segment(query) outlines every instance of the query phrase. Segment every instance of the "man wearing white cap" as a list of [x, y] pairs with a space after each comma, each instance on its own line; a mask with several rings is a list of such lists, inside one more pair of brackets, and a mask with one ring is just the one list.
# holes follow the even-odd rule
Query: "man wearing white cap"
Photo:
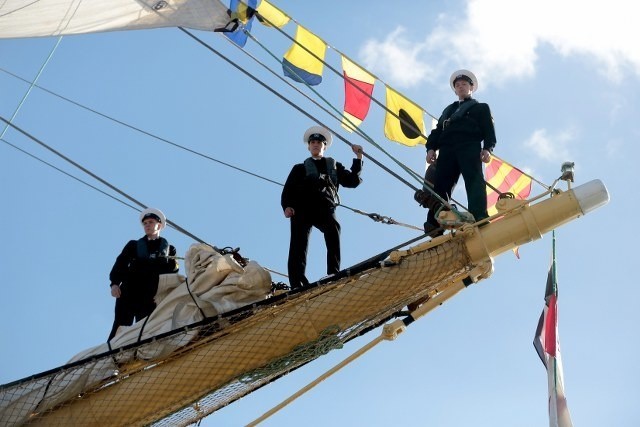
[[[464, 179], [469, 210], [477, 222], [488, 217], [485, 183], [482, 162], [489, 163], [492, 150], [496, 144], [496, 136], [490, 109], [487, 103], [480, 103], [472, 98], [472, 93], [478, 90], [478, 80], [472, 72], [462, 69], [453, 73], [450, 78], [450, 85], [459, 99], [445, 108], [437, 124], [428, 137], [426, 145], [427, 153], [426, 160], [429, 165], [437, 162], [434, 183], [434, 191], [448, 202], [461, 174]], [[425, 224], [425, 232], [433, 236], [441, 235], [443, 232], [435, 217], [439, 205], [430, 209]]]
[[139, 216], [144, 230], [145, 236], [137, 240], [132, 240], [127, 243], [113, 265], [110, 276], [111, 295], [116, 298], [114, 323], [108, 341], [115, 336], [119, 326], [128, 326], [148, 316], [155, 308], [154, 296], [157, 290], [159, 274], [176, 273], [179, 268], [176, 258], [176, 248], [168, 243], [166, 239], [160, 237], [160, 231], [166, 226], [166, 217], [159, 209], [147, 208]]
[[339, 204], [338, 189], [340, 185], [350, 188], [356, 188], [361, 182], [362, 158], [363, 154], [361, 146], [355, 144], [351, 147], [356, 156], [349, 171], [340, 163], [329, 157], [324, 157], [324, 152], [332, 144], [332, 133], [322, 126], [312, 126], [303, 134], [303, 141], [311, 155], [302, 163], [294, 165], [285, 183], [281, 197], [281, 204], [285, 217], [290, 219], [291, 232], [288, 262], [288, 272], [291, 289], [297, 289], [310, 283], [305, 276], [308, 244], [311, 228], [315, 227], [323, 233], [327, 249], [327, 274], [334, 274], [340, 271], [340, 226], [335, 215], [335, 209]]

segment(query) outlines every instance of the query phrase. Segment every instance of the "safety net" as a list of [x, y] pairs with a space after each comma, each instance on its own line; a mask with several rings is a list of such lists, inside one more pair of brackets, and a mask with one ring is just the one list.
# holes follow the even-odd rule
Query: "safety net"
[[302, 366], [399, 315], [408, 304], [428, 297], [449, 284], [467, 277], [472, 267], [462, 236], [453, 236], [438, 244], [425, 244], [410, 248], [399, 257], [376, 257], [301, 290], [285, 292], [272, 292], [260, 301], [223, 313], [126, 345], [89, 356], [52, 370], [0, 386], [0, 422], [4, 425], [150, 425], [189, 425], [251, 392]]

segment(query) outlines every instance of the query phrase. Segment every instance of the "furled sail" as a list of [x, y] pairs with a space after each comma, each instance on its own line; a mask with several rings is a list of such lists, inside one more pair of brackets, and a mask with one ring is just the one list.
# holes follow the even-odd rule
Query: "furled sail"
[[0, 38], [41, 37], [121, 30], [145, 29], [163, 27], [180, 26], [193, 29], [214, 31], [224, 29], [231, 21], [228, 8], [218, 0], [122, 0], [96, 1], [68, 0], [5, 0], [0, 3]]

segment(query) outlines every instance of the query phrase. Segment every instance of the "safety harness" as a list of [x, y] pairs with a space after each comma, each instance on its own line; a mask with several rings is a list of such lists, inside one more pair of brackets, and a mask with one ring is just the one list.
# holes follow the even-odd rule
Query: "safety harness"
[[340, 204], [340, 199], [338, 193], [338, 174], [335, 159], [328, 157], [324, 157], [326, 162], [327, 172], [326, 177], [321, 175], [313, 158], [310, 157], [304, 160], [304, 164], [307, 178], [320, 179], [326, 184], [322, 191], [325, 193], [336, 206]]
[[144, 237], [137, 240], [137, 255], [138, 259], [160, 258], [160, 257], [164, 258], [168, 257], [169, 253], [169, 244], [167, 240], [163, 237], [159, 237], [160, 243], [159, 249], [155, 252], [151, 254], [149, 252], [147, 243], [147, 239]]
[[459, 104], [453, 113], [449, 112], [456, 107], [453, 103], [442, 116], [448, 116], [443, 123], [443, 127], [447, 127], [451, 122], [454, 122], [464, 117], [467, 112], [474, 106], [478, 104], [478, 101], [474, 99], [469, 99]]

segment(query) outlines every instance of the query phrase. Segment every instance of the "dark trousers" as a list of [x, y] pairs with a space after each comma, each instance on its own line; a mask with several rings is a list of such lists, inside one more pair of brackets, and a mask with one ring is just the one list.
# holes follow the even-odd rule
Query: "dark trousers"
[[288, 261], [288, 272], [290, 285], [292, 289], [308, 285], [309, 283], [305, 275], [307, 260], [308, 243], [312, 227], [315, 227], [323, 233], [327, 250], [327, 274], [334, 274], [340, 271], [340, 262], [341, 258], [340, 249], [340, 226], [335, 216], [334, 210], [320, 213], [307, 214], [303, 213], [297, 213], [290, 219], [291, 227], [291, 234]]
[[115, 315], [112, 329], [107, 340], [109, 341], [114, 337], [119, 326], [131, 326], [135, 320], [136, 322], [150, 315], [156, 307], [153, 297], [138, 295], [132, 295], [124, 292], [121, 297], [116, 299], [115, 308]]
[[[448, 147], [444, 147], [439, 150], [435, 175], [434, 191], [448, 202], [461, 174], [464, 180], [467, 195], [468, 209], [477, 221], [487, 217], [487, 200], [484, 176], [480, 154], [481, 149], [479, 143], [461, 143]], [[430, 209], [427, 218], [427, 223], [439, 227], [435, 217], [437, 209]]]

